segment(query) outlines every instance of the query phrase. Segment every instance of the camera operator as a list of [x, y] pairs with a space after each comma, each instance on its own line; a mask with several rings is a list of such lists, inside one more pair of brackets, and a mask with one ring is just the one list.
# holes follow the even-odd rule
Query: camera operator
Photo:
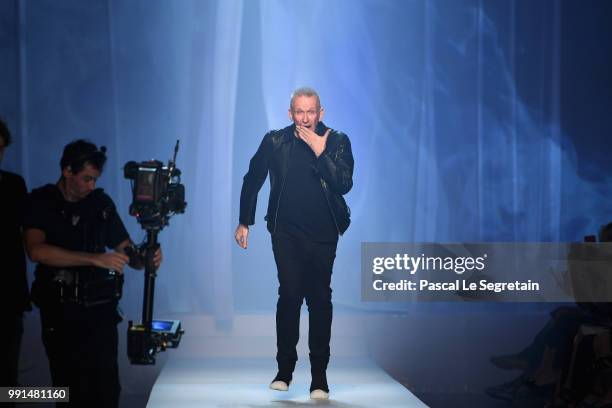
[[[141, 269], [145, 261], [139, 256], [125, 254], [133, 245], [110, 197], [95, 186], [106, 161], [105, 148], [98, 149], [95, 144], [82, 140], [77, 140], [65, 146], [60, 163], [62, 175], [56, 184], [48, 184], [32, 191], [27, 200], [24, 219], [26, 249], [31, 260], [37, 263], [32, 291], [32, 300], [40, 309], [43, 341], [49, 362], [53, 386], [70, 386], [70, 405], [78, 407], [115, 407], [119, 405], [120, 388], [117, 359], [118, 336], [117, 325], [122, 319], [116, 309], [121, 293], [124, 265], [129, 264], [132, 268]], [[159, 248], [151, 261], [157, 269], [163, 257]], [[109, 282], [113, 290], [109, 292]]]

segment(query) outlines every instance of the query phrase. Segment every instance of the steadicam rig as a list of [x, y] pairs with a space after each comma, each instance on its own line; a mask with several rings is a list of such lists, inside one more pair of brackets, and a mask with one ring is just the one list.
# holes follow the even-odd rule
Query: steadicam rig
[[136, 217], [137, 221], [147, 233], [147, 237], [140, 249], [144, 252], [145, 266], [145, 280], [143, 301], [142, 324], [134, 324], [130, 321], [128, 327], [128, 356], [132, 364], [155, 364], [155, 354], [168, 348], [178, 348], [183, 332], [180, 321], [158, 320], [153, 320], [153, 306], [156, 269], [153, 263], [153, 257], [159, 247], [158, 234], [169, 222], [170, 217], [175, 214], [184, 213], [187, 204], [185, 200], [185, 188], [180, 182], [181, 171], [175, 165], [179, 144], [177, 139], [174, 151], [174, 157], [165, 167], [161, 161], [154, 160], [138, 163], [131, 161], [124, 166], [124, 177], [132, 181], [132, 192], [133, 198], [129, 210], [131, 215]]

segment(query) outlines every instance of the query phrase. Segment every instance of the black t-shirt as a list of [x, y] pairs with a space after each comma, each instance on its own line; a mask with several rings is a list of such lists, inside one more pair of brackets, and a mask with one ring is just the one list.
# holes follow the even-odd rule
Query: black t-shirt
[[[49, 184], [31, 192], [26, 201], [24, 219], [24, 229], [39, 229], [45, 233], [45, 243], [68, 250], [95, 253], [103, 253], [108, 248], [112, 249], [129, 237], [111, 198], [100, 189], [96, 189], [85, 198], [76, 203], [66, 201], [56, 185]], [[50, 279], [48, 271], [54, 269], [39, 263], [36, 268], [36, 278], [43, 280]]]
[[305, 239], [321, 242], [334, 242], [338, 240], [338, 233], [322, 188], [320, 177], [317, 173], [315, 166], [316, 156], [309, 146], [301, 139], [295, 138], [287, 174], [278, 209], [277, 230], [284, 231]]
[[56, 185], [48, 184], [31, 192], [26, 201], [24, 220], [24, 229], [41, 229], [45, 234], [45, 243], [69, 250], [98, 253], [106, 252], [106, 248], [114, 248], [129, 237], [124, 225], [117, 213], [115, 206], [111, 198], [100, 189], [96, 189], [85, 198], [77, 202], [67, 202]]
[[30, 309], [29, 294], [26, 273], [26, 265], [21, 230], [23, 219], [23, 209], [27, 191], [25, 183], [21, 176], [5, 171], [0, 171], [0, 249], [2, 256], [2, 262], [0, 262], [0, 275], [2, 282], [0, 286], [0, 313], [17, 314]]

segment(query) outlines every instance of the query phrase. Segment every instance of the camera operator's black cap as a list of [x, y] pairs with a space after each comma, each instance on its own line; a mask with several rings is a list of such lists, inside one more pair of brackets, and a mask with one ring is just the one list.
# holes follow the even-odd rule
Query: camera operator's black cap
[[67, 166], [71, 168], [72, 173], [76, 174], [81, 171], [86, 163], [91, 164], [96, 169], [102, 172], [106, 159], [106, 147], [102, 145], [99, 149], [95, 144], [83, 139], [72, 141], [72, 142], [65, 146], [63, 152], [60, 162], [60, 166], [63, 171]]

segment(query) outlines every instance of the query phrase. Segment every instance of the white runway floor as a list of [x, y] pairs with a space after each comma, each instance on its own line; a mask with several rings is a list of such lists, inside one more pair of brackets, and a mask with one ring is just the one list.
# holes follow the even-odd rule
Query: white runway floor
[[307, 359], [300, 360], [288, 392], [271, 391], [267, 386], [276, 373], [276, 364], [273, 358], [170, 358], [162, 371], [151, 393], [147, 407], [152, 408], [170, 407], [174, 408], [189, 407], [212, 408], [247, 407], [251, 408], [272, 407], [325, 406], [343, 408], [364, 408], [427, 407], [414, 395], [366, 358], [343, 357], [334, 359], [328, 369], [328, 380], [330, 388], [330, 401], [314, 401], [309, 399], [310, 374]]
[[199, 316], [181, 319], [186, 332], [178, 349], [168, 349], [166, 362], [151, 392], [148, 404], [149, 408], [171, 407], [228, 408], [293, 407], [319, 405], [343, 408], [364, 408], [427, 407], [408, 390], [388, 375], [370, 360], [363, 334], [370, 326], [363, 316], [337, 313], [332, 327], [331, 360], [327, 374], [330, 391], [330, 400], [316, 402], [309, 399], [310, 374], [307, 343], [307, 313], [303, 313], [300, 330], [302, 334], [298, 348], [298, 363], [288, 392], [271, 391], [268, 386], [276, 373], [276, 360], [275, 318], [273, 314], [251, 315], [235, 315], [231, 327], [219, 328], [211, 317]]

